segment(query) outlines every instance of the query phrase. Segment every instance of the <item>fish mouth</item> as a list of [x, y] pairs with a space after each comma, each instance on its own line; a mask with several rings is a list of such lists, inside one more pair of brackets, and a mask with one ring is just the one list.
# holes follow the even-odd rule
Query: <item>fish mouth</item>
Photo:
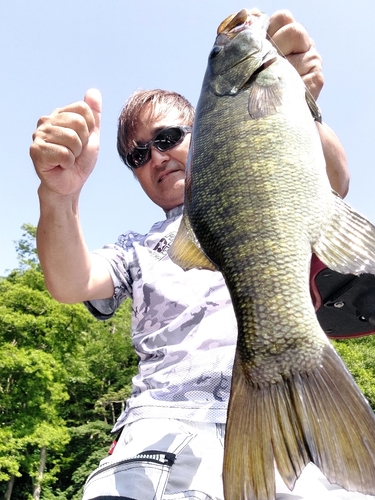
[[231, 15], [226, 18], [219, 26], [217, 30], [218, 35], [224, 34], [230, 37], [235, 36], [239, 32], [245, 29], [253, 24], [254, 18], [258, 18], [264, 14], [259, 9], [243, 9], [239, 12]]
[[[243, 9], [237, 13], [229, 16], [220, 24], [217, 30], [217, 37], [215, 42], [215, 46], [213, 50], [213, 57], [221, 51], [222, 47], [226, 45], [241, 32], [249, 28], [254, 24], [258, 22], [261, 17], [265, 17], [265, 14], [257, 8], [251, 9]], [[265, 69], [276, 61], [276, 57], [269, 58], [268, 54], [265, 54], [263, 60], [263, 64], [256, 72], [257, 74]], [[248, 54], [243, 59], [238, 61], [234, 66], [240, 65], [244, 61], [252, 57], [252, 54]], [[266, 38], [270, 40], [269, 35], [265, 33]]]

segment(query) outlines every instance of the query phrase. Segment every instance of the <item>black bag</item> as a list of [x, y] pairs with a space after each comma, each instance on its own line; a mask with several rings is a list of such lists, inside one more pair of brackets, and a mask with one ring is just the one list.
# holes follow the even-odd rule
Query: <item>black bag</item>
[[329, 337], [338, 339], [370, 335], [375, 333], [375, 275], [369, 274], [364, 274], [357, 276], [350, 274], [346, 275], [330, 270], [313, 254], [311, 266], [311, 273], [310, 290], [318, 319], [323, 329]]

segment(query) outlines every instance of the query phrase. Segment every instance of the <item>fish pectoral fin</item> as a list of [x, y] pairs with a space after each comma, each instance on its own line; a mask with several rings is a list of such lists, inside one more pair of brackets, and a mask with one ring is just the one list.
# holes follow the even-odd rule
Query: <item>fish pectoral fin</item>
[[314, 98], [307, 88], [306, 88], [305, 92], [305, 96], [306, 102], [310, 110], [312, 116], [314, 120], [320, 122], [318, 123], [322, 123], [322, 117], [320, 109]]
[[279, 79], [265, 70], [264, 70], [258, 74], [256, 78], [251, 84], [249, 90], [248, 110], [250, 117], [254, 119], [263, 118], [270, 115], [276, 114], [282, 101], [282, 87]]
[[173, 262], [181, 267], [185, 270], [196, 268], [213, 270], [214, 271], [218, 270], [217, 266], [212, 263], [203, 251], [190, 224], [188, 217], [184, 214], [175, 238], [168, 253]]
[[331, 214], [321, 231], [319, 238], [312, 246], [314, 252], [323, 263], [333, 270], [345, 274], [354, 274], [359, 275], [365, 273], [375, 274], [375, 226], [364, 217], [357, 213], [351, 206], [344, 202], [338, 194], [333, 191], [333, 209]]

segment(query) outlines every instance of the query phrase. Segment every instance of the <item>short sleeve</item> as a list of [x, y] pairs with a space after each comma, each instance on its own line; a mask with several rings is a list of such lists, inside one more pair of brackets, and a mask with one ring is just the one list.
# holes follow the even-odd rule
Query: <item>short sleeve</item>
[[131, 252], [127, 249], [122, 248], [119, 244], [107, 245], [102, 249], [94, 251], [94, 254], [101, 257], [111, 276], [114, 288], [114, 292], [113, 296], [107, 299], [92, 300], [84, 302], [84, 304], [90, 313], [94, 315], [98, 319], [103, 320], [111, 318], [122, 302], [127, 298], [132, 296], [132, 279], [130, 271], [131, 265]]

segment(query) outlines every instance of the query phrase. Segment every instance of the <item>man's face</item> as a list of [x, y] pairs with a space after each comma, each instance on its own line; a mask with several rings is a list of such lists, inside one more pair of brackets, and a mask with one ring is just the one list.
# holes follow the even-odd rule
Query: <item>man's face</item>
[[[151, 158], [145, 165], [133, 170], [134, 174], [140, 183], [142, 188], [152, 201], [166, 211], [167, 211], [183, 203], [184, 196], [185, 171], [191, 136], [189, 132], [180, 144], [166, 151], [162, 152], [151, 146]], [[156, 108], [154, 113], [151, 115], [145, 110], [140, 116], [134, 140], [138, 143], [146, 143], [152, 139], [157, 131], [167, 126], [184, 125], [177, 109], [168, 110], [168, 113], [163, 113]]]

